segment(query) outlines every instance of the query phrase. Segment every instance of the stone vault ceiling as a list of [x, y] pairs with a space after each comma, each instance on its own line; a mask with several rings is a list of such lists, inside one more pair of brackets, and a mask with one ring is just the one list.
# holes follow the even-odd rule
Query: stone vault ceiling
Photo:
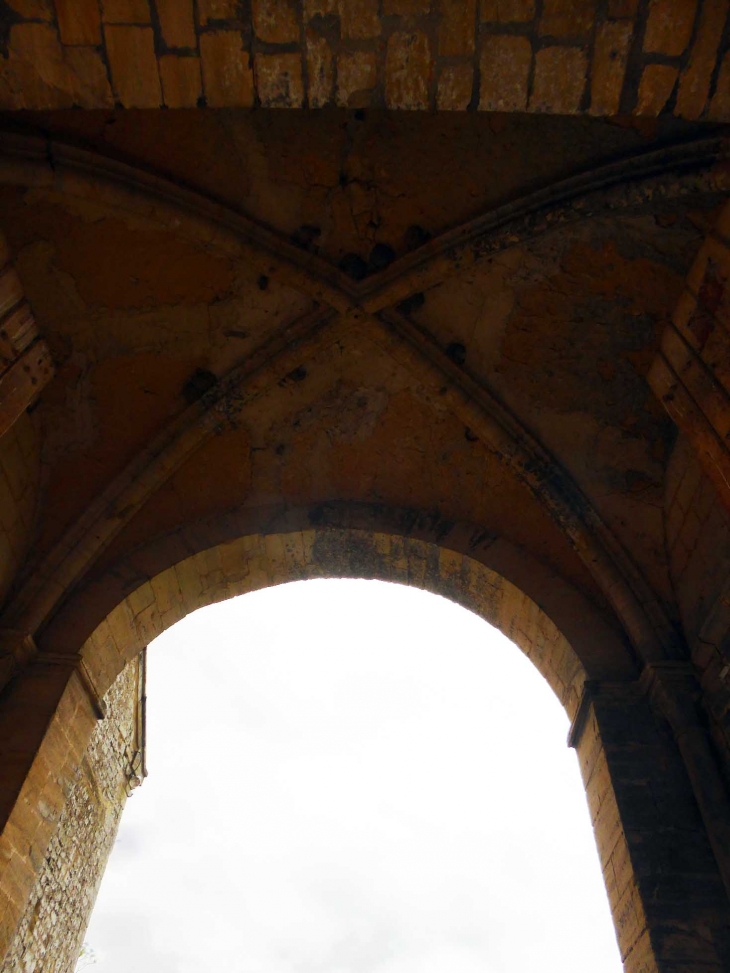
[[[233, 510], [319, 504], [378, 504], [478, 526], [484, 537], [506, 542], [611, 617], [592, 556], [581, 550], [585, 518], [596, 518], [617, 551], [632, 550], [628, 565], [669, 620], [675, 612], [663, 546], [662, 483], [673, 428], [646, 385], [645, 376], [690, 264], [726, 187], [722, 133], [693, 130], [681, 122], [639, 123], [528, 116], [205, 112], [72, 112], [6, 116], [0, 213], [23, 283], [56, 365], [56, 376], [30, 418], [41, 460], [32, 554], [16, 590], [20, 616], [33, 588], [96, 510], [107, 532], [88, 566], [99, 577], [128, 552], [185, 525]], [[162, 443], [169, 445], [202, 409], [193, 438], [164, 473], [150, 473]], [[110, 521], [102, 513], [113, 492], [147, 474], [151, 484]]]

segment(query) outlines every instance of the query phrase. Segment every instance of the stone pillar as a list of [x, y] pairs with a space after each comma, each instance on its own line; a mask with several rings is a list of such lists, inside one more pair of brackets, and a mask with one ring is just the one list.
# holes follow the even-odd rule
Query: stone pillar
[[79, 657], [56, 657], [40, 654], [26, 670], [6, 685], [0, 694], [0, 965], [1, 969], [43, 862], [47, 847], [55, 830], [69, 790], [100, 712], [99, 703], [82, 673]]
[[128, 664], [104, 697], [107, 716], [96, 723], [82, 761], [68, 786], [64, 787], [65, 801], [44, 856], [33, 855], [36, 878], [4, 960], [0, 965], [1, 973], [73, 973], [99, 887], [128, 795], [141, 781], [144, 774], [144, 695], [145, 661], [143, 655]]
[[606, 885], [626, 973], [721, 973], [730, 969], [730, 904], [707, 830], [671, 724], [650, 700], [645, 681], [625, 684], [587, 683], [569, 741], [577, 749]]

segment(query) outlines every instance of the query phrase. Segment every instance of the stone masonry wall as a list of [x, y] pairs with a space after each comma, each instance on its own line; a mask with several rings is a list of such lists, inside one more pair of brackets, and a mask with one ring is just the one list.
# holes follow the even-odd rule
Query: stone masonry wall
[[4, 599], [28, 550], [38, 499], [40, 479], [40, 456], [38, 428], [32, 416], [24, 415], [0, 438], [0, 599]]
[[73, 973], [109, 853], [114, 842], [134, 769], [141, 773], [139, 762], [135, 765], [135, 754], [140, 751], [138, 714], [143, 683], [143, 664], [139, 656], [126, 666], [106, 695], [107, 716], [97, 724], [80, 768], [74, 780], [16, 938], [1, 973]]
[[680, 434], [667, 470], [666, 520], [666, 540], [672, 579], [677, 594], [683, 628], [700, 679], [711, 732], [720, 756], [727, 783], [730, 787], [730, 621], [730, 516], [721, 502], [716, 487], [702, 469], [692, 445], [684, 434]]
[[730, 118], [730, 38], [727, 0], [367, 0], [154, 0], [7, 0], [0, 12], [0, 107], [12, 109], [155, 107], [326, 107], [508, 111], [656, 115], [667, 111], [685, 118]]

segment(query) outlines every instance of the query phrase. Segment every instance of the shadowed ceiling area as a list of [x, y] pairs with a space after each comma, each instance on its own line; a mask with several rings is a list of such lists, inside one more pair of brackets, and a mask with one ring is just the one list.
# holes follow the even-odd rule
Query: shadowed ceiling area
[[599, 546], [632, 551], [621, 570], [668, 621], [676, 617], [663, 542], [663, 475], [674, 438], [672, 422], [648, 390], [645, 377], [691, 264], [725, 191], [724, 144], [718, 134], [670, 121], [648, 126], [582, 118], [361, 113], [93, 112], [6, 116], [0, 214], [23, 284], [55, 363], [56, 377], [29, 421], [41, 436], [40, 515], [18, 595], [18, 612], [73, 526], [129, 475], [129, 463], [150, 467], [161, 441], [179, 441], [182, 426], [198, 429], [176, 460], [117, 517], [88, 563], [97, 573], [154, 535], [240, 507], [336, 502], [377, 503], [474, 524], [540, 563], [611, 617], [599, 555], [586, 557], [575, 537], [603, 531]]

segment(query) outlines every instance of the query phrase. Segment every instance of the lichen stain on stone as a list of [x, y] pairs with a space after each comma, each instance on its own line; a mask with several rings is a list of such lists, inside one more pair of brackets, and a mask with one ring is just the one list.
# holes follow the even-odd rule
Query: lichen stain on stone
[[[552, 410], [563, 412], [588, 410], [604, 421], [622, 421], [632, 412], [643, 414], [646, 397], [644, 375], [638, 372], [631, 356], [641, 352], [654, 353], [666, 318], [666, 302], [678, 299], [683, 279], [665, 267], [644, 258], [626, 260], [611, 242], [599, 247], [575, 246], [566, 254], [559, 272], [522, 291], [506, 328], [501, 347], [502, 357], [498, 370], [504, 382], [534, 399], [543, 400]], [[601, 376], [602, 363], [610, 359], [616, 369], [610, 387]]]
[[292, 426], [300, 432], [304, 432], [315, 425], [323, 427], [331, 443], [365, 441], [371, 437], [382, 413], [388, 405], [389, 393], [385, 388], [348, 388], [337, 382], [334, 387], [314, 406], [295, 414], [291, 420]]

